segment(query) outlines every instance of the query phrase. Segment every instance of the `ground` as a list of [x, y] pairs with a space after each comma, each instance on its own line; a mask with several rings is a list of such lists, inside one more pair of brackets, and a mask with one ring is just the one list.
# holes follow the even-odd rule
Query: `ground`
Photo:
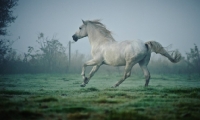
[[0, 75], [0, 119], [13, 120], [43, 119], [54, 120], [144, 120], [200, 120], [200, 76], [198, 75], [175, 75], [151, 75], [152, 78], [149, 84], [149, 87], [144, 87], [145, 82], [143, 76], [137, 75], [133, 75], [129, 78], [117, 88], [110, 88], [122, 76], [115, 74], [102, 74], [102, 73], [94, 76], [86, 87], [82, 88], [80, 86], [82, 79], [80, 75], [76, 74], [33, 74], [11, 75]]

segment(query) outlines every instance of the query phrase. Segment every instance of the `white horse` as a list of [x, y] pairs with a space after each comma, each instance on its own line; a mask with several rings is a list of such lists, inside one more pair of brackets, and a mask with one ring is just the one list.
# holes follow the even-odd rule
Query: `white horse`
[[[92, 59], [83, 64], [81, 76], [82, 75], [83, 78], [83, 82], [80, 87], [85, 87], [86, 85], [94, 74], [99, 68], [102, 64], [104, 64], [114, 66], [125, 66], [125, 69], [123, 77], [112, 87], [116, 87], [118, 86], [127, 78], [131, 75], [131, 70], [133, 66], [138, 62], [140, 66], [143, 71], [146, 81], [145, 86], [149, 86], [148, 85], [150, 78], [150, 74], [148, 69], [147, 66], [149, 62], [151, 56], [151, 52], [159, 53], [160, 54], [168, 58], [171, 62], [176, 63], [180, 61], [181, 59], [181, 54], [177, 51], [179, 50], [173, 51], [171, 55], [163, 48], [161, 44], [155, 41], [149, 41], [145, 43], [139, 40], [124, 41], [120, 42], [115, 41], [111, 34], [111, 33], [99, 20], [87, 21], [83, 21], [82, 19], [83, 24], [79, 28], [79, 29], [72, 37], [74, 41], [78, 41], [77, 40], [82, 38], [88, 36], [91, 47], [91, 49]], [[85, 75], [85, 70], [86, 66], [93, 66], [93, 67], [87, 78]]]

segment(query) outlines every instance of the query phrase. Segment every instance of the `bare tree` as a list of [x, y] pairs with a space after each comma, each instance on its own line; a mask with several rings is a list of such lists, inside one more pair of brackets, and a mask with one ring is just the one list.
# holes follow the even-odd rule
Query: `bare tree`
[[54, 37], [51, 39], [47, 38], [49, 37], [44, 37], [44, 34], [42, 33], [40, 33], [38, 37], [38, 40], [36, 40], [39, 45], [39, 50], [35, 50], [33, 47], [29, 46], [28, 49], [28, 53], [25, 53], [24, 56], [24, 62], [28, 62], [30, 66], [37, 68], [35, 72], [36, 72], [39, 70], [41, 70], [41, 72], [59, 72], [64, 70], [62, 69], [67, 69], [67, 65], [68, 61], [67, 62], [66, 48]]
[[190, 49], [190, 53], [186, 53], [187, 57], [187, 60], [184, 61], [188, 64], [188, 70], [190, 70], [190, 72], [195, 72], [200, 74], [200, 53], [197, 45], [195, 44], [194, 43], [194, 48], [192, 48]]

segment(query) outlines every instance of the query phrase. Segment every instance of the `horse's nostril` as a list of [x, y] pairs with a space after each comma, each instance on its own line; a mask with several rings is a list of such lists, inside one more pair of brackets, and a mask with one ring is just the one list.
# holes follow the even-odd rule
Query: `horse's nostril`
[[78, 39], [79, 38], [75, 35], [72, 36], [72, 37], [74, 41], [77, 41]]
[[74, 35], [71, 37], [74, 39], [77, 37]]

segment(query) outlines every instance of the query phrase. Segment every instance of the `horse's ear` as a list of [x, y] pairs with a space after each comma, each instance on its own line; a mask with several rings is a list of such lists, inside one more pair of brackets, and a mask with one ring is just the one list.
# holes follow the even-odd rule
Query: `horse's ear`
[[153, 46], [151, 41], [149, 42], [151, 46]]
[[83, 19], [82, 21], [85, 26], [86, 24], [86, 23]]

